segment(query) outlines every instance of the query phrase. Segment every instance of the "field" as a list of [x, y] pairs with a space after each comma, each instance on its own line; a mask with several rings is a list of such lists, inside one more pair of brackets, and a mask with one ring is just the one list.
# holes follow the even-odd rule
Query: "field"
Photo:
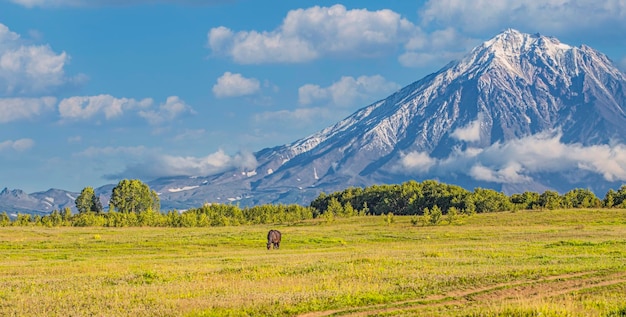
[[[455, 223], [432, 226], [413, 226], [411, 217], [364, 216], [325, 222], [321, 220], [281, 225], [202, 228], [69, 228], [13, 227], [0, 228], [0, 316], [368, 316], [626, 316], [626, 210], [559, 210], [555, 211], [528, 211], [482, 214], [457, 219]], [[280, 250], [265, 250], [265, 235], [270, 228], [282, 230], [283, 240]]]

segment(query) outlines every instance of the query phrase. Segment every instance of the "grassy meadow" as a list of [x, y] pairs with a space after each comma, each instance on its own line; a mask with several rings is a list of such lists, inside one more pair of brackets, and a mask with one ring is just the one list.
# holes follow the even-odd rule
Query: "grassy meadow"
[[[201, 228], [138, 228], [0, 227], [0, 316], [404, 316], [626, 316], [626, 209], [588, 210], [525, 211], [479, 214], [436, 226], [415, 226], [412, 217], [362, 216], [326, 222], [320, 219], [292, 224]], [[267, 230], [274, 228], [284, 233], [281, 249], [268, 251], [265, 247]]]

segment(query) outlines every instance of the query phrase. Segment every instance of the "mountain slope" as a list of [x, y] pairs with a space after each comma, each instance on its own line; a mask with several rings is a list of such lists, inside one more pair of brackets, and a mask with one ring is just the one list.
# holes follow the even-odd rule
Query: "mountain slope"
[[264, 149], [254, 154], [258, 163], [254, 170], [233, 170], [217, 175], [202, 177], [169, 177], [148, 182], [160, 195], [163, 208], [185, 209], [199, 206], [206, 202], [238, 203], [242, 205], [265, 203], [296, 203], [307, 204], [321, 192], [341, 190], [347, 187], [400, 182], [410, 179], [437, 179], [469, 188], [488, 187], [509, 192], [556, 190], [563, 192], [578, 187], [589, 188], [599, 193], [620, 185], [626, 178], [626, 78], [605, 55], [585, 45], [575, 47], [562, 43], [556, 38], [509, 29], [478, 46], [461, 59], [405, 87], [388, 97], [363, 108], [332, 126], [290, 144]]
[[[259, 165], [251, 178], [239, 177], [236, 181], [229, 174], [214, 183], [222, 187], [231, 182], [250, 183], [250, 192], [262, 192], [280, 188], [304, 190], [308, 188], [337, 189], [352, 185], [361, 186], [383, 182], [398, 181], [413, 177], [443, 177], [426, 171], [438, 159], [445, 160], [456, 153], [476, 149], [486, 149], [493, 145], [549, 132], [558, 136], [559, 142], [585, 146], [623, 142], [626, 130], [626, 78], [606, 56], [586, 46], [574, 47], [561, 43], [555, 38], [538, 35], [524, 34], [514, 30], [507, 30], [476, 48], [460, 61], [451, 63], [437, 72], [404, 88], [387, 98], [362, 109], [333, 126], [291, 144], [261, 151], [256, 155]], [[535, 184], [529, 187], [552, 188], [554, 184]], [[467, 172], [451, 181], [462, 181], [471, 173]], [[415, 162], [412, 175], [405, 174], [411, 166], [409, 159]]]

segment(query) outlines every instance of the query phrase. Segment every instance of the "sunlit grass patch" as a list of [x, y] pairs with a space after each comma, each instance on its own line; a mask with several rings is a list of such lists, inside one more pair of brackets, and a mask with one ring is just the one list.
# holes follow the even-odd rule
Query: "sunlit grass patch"
[[[250, 315], [291, 316], [316, 311], [363, 311], [381, 315], [483, 316], [584, 314], [617, 316], [625, 311], [622, 294], [626, 293], [623, 272], [626, 241], [625, 210], [559, 210], [555, 211], [481, 214], [463, 219], [463, 224], [432, 226], [413, 226], [410, 217], [395, 216], [390, 224], [378, 216], [338, 218], [331, 224], [321, 224], [317, 221], [269, 226], [264, 225], [203, 228], [82, 228], [6, 227], [0, 230], [0, 315], [65, 316], [103, 315], [108, 316], [246, 316]], [[565, 293], [555, 291], [526, 301], [508, 294], [516, 289], [544, 287], [559, 289], [560, 283], [567, 287]], [[280, 250], [266, 250], [265, 239], [268, 229], [279, 229], [284, 234]]]

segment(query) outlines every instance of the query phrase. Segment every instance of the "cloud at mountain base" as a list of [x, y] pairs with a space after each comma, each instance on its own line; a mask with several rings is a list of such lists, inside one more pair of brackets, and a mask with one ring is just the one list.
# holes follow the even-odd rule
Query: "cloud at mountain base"
[[560, 141], [561, 133], [546, 132], [504, 143], [497, 143], [485, 148], [469, 148], [465, 150], [456, 150], [446, 158], [440, 159], [433, 158], [424, 152], [410, 152], [402, 154], [399, 163], [391, 168], [394, 173], [402, 172], [417, 175], [440, 176], [448, 176], [452, 174], [464, 174], [477, 180], [498, 183], [527, 183], [532, 181], [532, 174], [581, 170], [601, 175], [606, 181], [626, 181], [626, 146], [622, 144], [612, 145], [598, 145], [584, 146], [578, 143], [572, 144], [565, 144]]
[[148, 180], [162, 177], [179, 176], [208, 176], [220, 173], [234, 168], [236, 169], [250, 171], [255, 169], [257, 165], [256, 159], [252, 153], [243, 151], [232, 155], [230, 155], [221, 150], [202, 157], [192, 156], [180, 156], [164, 154], [158, 149], [150, 149], [142, 147], [138, 148], [130, 148], [121, 147], [117, 148], [104, 148], [102, 149], [92, 148], [85, 151], [80, 155], [91, 157], [100, 156], [107, 154], [118, 158], [123, 157], [128, 157], [127, 161], [133, 161], [138, 163], [127, 164], [122, 172], [112, 174], [102, 175], [104, 179], [115, 180], [125, 178], [139, 178]]

